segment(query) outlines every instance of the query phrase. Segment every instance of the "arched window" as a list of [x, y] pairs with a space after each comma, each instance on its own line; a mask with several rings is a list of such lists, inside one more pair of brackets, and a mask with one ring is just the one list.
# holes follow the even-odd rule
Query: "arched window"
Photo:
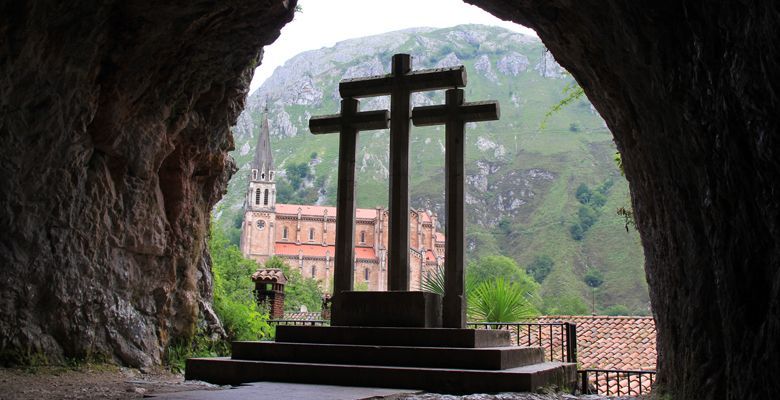
[[309, 231], [309, 241], [313, 241], [315, 236], [315, 232], [314, 228], [310, 228]]
[[370, 277], [370, 270], [369, 268], [365, 268], [364, 271], [364, 278], [366, 282], [368, 282]]
[[274, 174], [272, 170], [270, 173], [269, 171], [269, 180], [273, 180], [273, 176]]
[[264, 191], [264, 198], [263, 203], [264, 205], [268, 205], [269, 197], [269, 191], [270, 190], [266, 189]]
[[259, 189], [256, 189], [255, 198], [255, 204], [258, 205], [260, 204], [261, 198], [261, 189], [257, 188]]
[[288, 239], [288, 228], [289, 227], [285, 226], [283, 228], [283, 235], [282, 235], [284, 240]]
[[257, 170], [255, 169], [252, 170], [253, 178], [255, 181], [257, 178]]
[[314, 278], [316, 277], [316, 265], [312, 265], [311, 268], [311, 277]]
[[261, 173], [261, 180], [265, 180], [265, 173]]
[[365, 238], [366, 234], [365, 236], [365, 231], [361, 231], [360, 234], [360, 243], [365, 243], [366, 239]]

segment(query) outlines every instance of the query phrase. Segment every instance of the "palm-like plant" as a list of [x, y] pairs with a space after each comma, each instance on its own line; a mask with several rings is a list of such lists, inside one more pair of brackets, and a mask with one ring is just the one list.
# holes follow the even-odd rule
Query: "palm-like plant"
[[512, 322], [534, 318], [539, 313], [527, 298], [527, 293], [523, 293], [519, 286], [515, 283], [507, 281], [502, 277], [497, 279], [480, 283], [468, 294], [468, 309], [470, 317], [479, 321], [492, 322]]
[[445, 285], [444, 268], [438, 266], [431, 274], [427, 274], [422, 281], [421, 286], [421, 290], [437, 294], [444, 296], [445, 289]]

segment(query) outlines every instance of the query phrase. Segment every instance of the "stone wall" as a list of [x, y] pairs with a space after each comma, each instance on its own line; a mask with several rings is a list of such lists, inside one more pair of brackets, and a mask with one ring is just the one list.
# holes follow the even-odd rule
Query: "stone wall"
[[145, 0], [109, 2], [31, 0], [7, 2], [0, 4], [0, 247], [0, 358], [4, 361], [44, 354], [51, 360], [100, 355], [135, 367], [159, 363], [170, 340], [193, 334], [199, 315], [214, 317], [208, 304], [211, 294], [210, 263], [205, 245], [211, 207], [220, 198], [234, 167], [226, 152], [233, 146], [229, 129], [241, 111], [254, 67], [261, 59], [262, 47], [276, 39], [282, 26], [291, 19], [296, 1], [157, 2]]
[[659, 381], [674, 399], [737, 399], [777, 397], [780, 387], [776, 374], [780, 369], [780, 172], [777, 135], [780, 119], [780, 57], [776, 54], [780, 33], [780, 13], [775, 2], [667, 1], [641, 2], [613, 0], [465, 0], [503, 18], [533, 27], [559, 63], [572, 73], [609, 126], [621, 153], [646, 259], [646, 271], [657, 328]]

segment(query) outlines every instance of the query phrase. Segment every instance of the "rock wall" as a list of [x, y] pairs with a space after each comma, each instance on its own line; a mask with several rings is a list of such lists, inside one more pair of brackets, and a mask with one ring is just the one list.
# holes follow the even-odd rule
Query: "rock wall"
[[0, 266], [0, 357], [3, 361], [45, 354], [49, 359], [101, 355], [135, 367], [159, 363], [170, 339], [192, 335], [200, 312], [209, 317], [211, 285], [210, 263], [205, 245], [212, 205], [220, 198], [234, 167], [226, 152], [233, 146], [229, 128], [243, 107], [253, 69], [260, 60], [263, 46], [276, 39], [282, 26], [291, 19], [296, 0], [245, 0], [163, 3], [148, 1], [32, 1], [0, 2]]
[[780, 69], [777, 45], [780, 34], [780, 12], [775, 2], [665, 1], [646, 2], [590, 0], [465, 0], [501, 17], [534, 28], [559, 63], [573, 74], [609, 126], [621, 151], [646, 256], [646, 271], [658, 330], [659, 382], [674, 399], [735, 399], [774, 398], [780, 390], [780, 297], [780, 169], [778, 149]]

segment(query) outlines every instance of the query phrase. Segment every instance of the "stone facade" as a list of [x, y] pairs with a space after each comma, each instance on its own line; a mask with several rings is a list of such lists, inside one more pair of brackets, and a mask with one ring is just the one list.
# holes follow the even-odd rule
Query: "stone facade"
[[[333, 259], [335, 252], [336, 207], [287, 204], [277, 204], [273, 165], [270, 150], [268, 120], [264, 118], [250, 173], [250, 179], [246, 195], [240, 247], [245, 256], [263, 264], [270, 256], [280, 256], [291, 266], [299, 269], [303, 277], [318, 279], [326, 293], [331, 291], [333, 274]], [[387, 289], [387, 275], [386, 255], [388, 240], [388, 210], [381, 207], [371, 209], [356, 209], [355, 246], [355, 267], [354, 276], [356, 287], [366, 286], [368, 290], [379, 291]], [[444, 256], [444, 235], [436, 230], [437, 216], [429, 211], [411, 209], [410, 214], [410, 251], [411, 269], [410, 290], [419, 290], [425, 274], [430, 274], [438, 266], [443, 266]]]

